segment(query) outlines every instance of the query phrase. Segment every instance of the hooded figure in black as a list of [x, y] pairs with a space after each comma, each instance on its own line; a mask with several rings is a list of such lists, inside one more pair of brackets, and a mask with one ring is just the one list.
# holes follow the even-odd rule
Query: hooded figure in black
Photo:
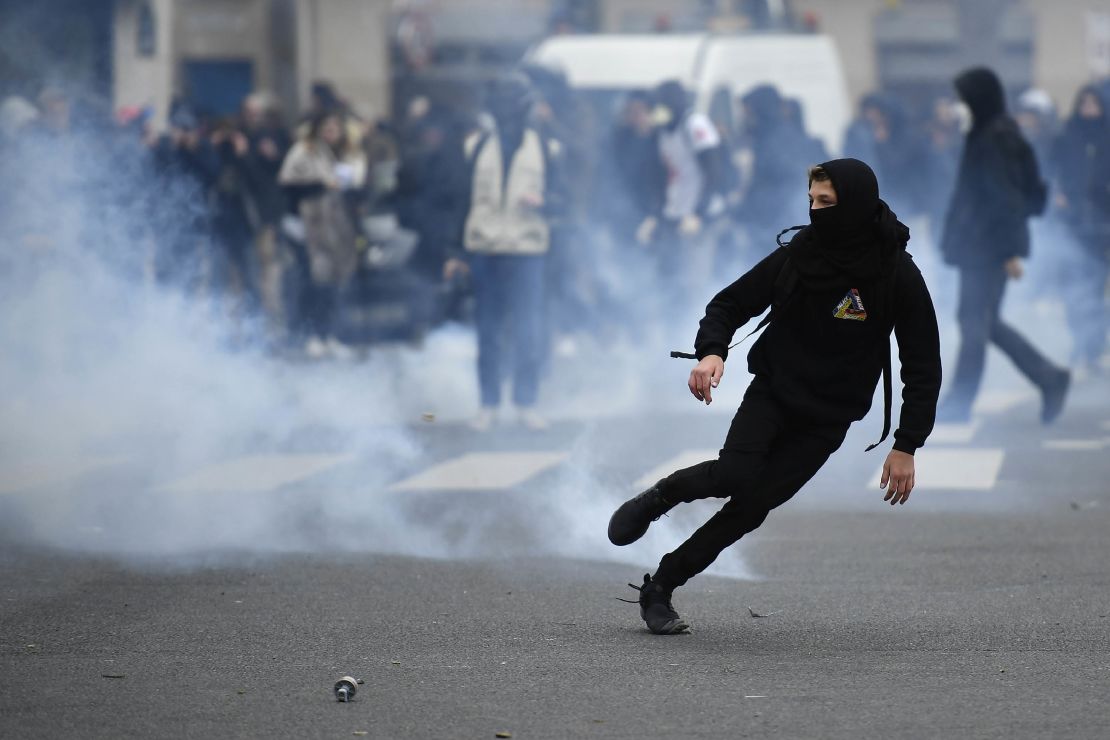
[[[890, 380], [890, 333], [897, 338], [903, 386], [901, 413], [893, 447], [885, 462], [882, 485], [891, 504], [905, 502], [914, 485], [913, 456], [932, 430], [941, 377], [938, 329], [932, 303], [922, 275], [905, 249], [910, 232], [880, 198], [872, 168], [855, 159], [841, 159], [824, 163], [810, 171], [811, 222], [791, 240], [714, 297], [707, 307], [694, 343], [698, 362], [687, 384], [694, 397], [708, 404], [722, 376], [735, 330], [770, 307], [765, 330], [748, 353], [748, 370], [753, 376], [718, 458], [675, 472], [621, 506], [610, 520], [609, 537], [614, 544], [627, 545], [643, 536], [651, 522], [678, 504], [706, 498], [729, 498], [724, 507], [675, 551], [663, 557], [658, 568], [639, 588], [642, 615], [652, 633], [669, 634], [688, 628], [671, 606], [671, 592], [710, 565], [723, 550], [762, 524], [771, 510], [793, 497], [842, 443], [851, 423], [867, 415], [881, 375]], [[887, 428], [890, 414], [890, 383], [884, 383]]]
[[1001, 320], [999, 313], [1007, 278], [1017, 279], [1022, 273], [1021, 260], [1030, 254], [1029, 218], [1044, 211], [1047, 194], [1033, 151], [1006, 110], [1004, 92], [998, 77], [990, 69], [976, 68], [964, 72], [954, 80], [958, 94], [971, 110], [973, 121], [962, 152], [957, 179], [940, 244], [945, 261], [960, 270], [958, 318], [961, 340], [954, 380], [939, 414], [944, 421], [967, 421], [982, 378], [988, 340], [1000, 348], [1043, 394], [1042, 421], [1050, 424], [1061, 412], [1069, 381], [1069, 374], [1046, 359], [1020, 334]]
[[786, 103], [775, 87], [768, 85], [759, 85], [742, 98], [745, 134], [744, 146], [751, 151], [752, 159], [751, 180], [739, 209], [739, 219], [746, 227], [756, 247], [755, 259], [764, 257], [773, 246], [771, 239], [783, 221], [794, 223], [804, 213], [804, 202], [797, 198], [797, 174], [819, 159], [811, 159], [812, 145], [802, 127], [788, 121], [785, 113]]
[[1084, 86], [1077, 95], [1071, 116], [1053, 147], [1052, 173], [1056, 194], [1056, 215], [1066, 224], [1075, 240], [1075, 248], [1066, 254], [1066, 273], [1071, 292], [1065, 304], [1067, 318], [1074, 338], [1073, 361], [1095, 373], [1102, 371], [1099, 364], [1106, 347], [1107, 319], [1105, 292], [1110, 269], [1110, 120], [1105, 101], [1096, 86]]

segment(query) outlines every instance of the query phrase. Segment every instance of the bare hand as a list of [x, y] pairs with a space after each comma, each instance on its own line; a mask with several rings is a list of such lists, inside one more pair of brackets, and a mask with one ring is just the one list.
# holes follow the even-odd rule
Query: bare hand
[[696, 214], [691, 214], [683, 217], [679, 225], [679, 230], [682, 235], [687, 236], [695, 236], [700, 233], [702, 227], [701, 220]]
[[652, 216], [648, 216], [640, 224], [636, 231], [636, 239], [642, 245], [647, 245], [651, 243], [657, 226], [657, 222], [656, 218]]
[[456, 258], [451, 258], [444, 263], [443, 270], [443, 278], [445, 282], [451, 282], [457, 276], [466, 275], [469, 271], [469, 266], [463, 260]]
[[276, 160], [279, 156], [279, 152], [276, 144], [271, 138], [264, 138], [259, 141], [258, 146], [259, 153], [264, 157], [271, 160]]
[[249, 152], [250, 145], [249, 140], [245, 135], [237, 131], [232, 134], [232, 143], [236, 156], [241, 158], [246, 156]]
[[1017, 257], [1013, 257], [1006, 262], [1004, 266], [1005, 271], [1010, 279], [1019, 280], [1023, 275], [1023, 265], [1021, 259]]
[[724, 360], [718, 355], [706, 355], [691, 372], [688, 382], [688, 386], [694, 397], [708, 405], [712, 402], [711, 392], [713, 388], [717, 387], [723, 375], [724, 367]]
[[896, 450], [891, 450], [883, 466], [880, 489], [888, 489], [883, 500], [889, 501], [892, 506], [897, 503], [904, 504], [907, 500], [915, 485], [914, 455]]
[[541, 208], [544, 204], [544, 200], [542, 196], [534, 193], [526, 193], [521, 196], [519, 200], [520, 208], [533, 210]]

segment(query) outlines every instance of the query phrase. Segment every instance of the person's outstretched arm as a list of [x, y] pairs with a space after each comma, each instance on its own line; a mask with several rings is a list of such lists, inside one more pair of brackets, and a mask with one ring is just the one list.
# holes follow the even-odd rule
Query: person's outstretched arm
[[691, 373], [688, 383], [691, 392], [698, 400], [711, 403], [711, 389], [717, 386], [723, 376], [724, 362], [727, 358], [729, 345], [736, 330], [753, 318], [760, 315], [772, 304], [775, 283], [787, 259], [786, 248], [781, 248], [774, 251], [737, 280], [719, 292], [707, 306], [695, 340], [695, 354], [699, 362]]
[[884, 501], [904, 504], [916, 483], [913, 461], [914, 452], [924, 444], [934, 425], [942, 375], [937, 320], [929, 292], [919, 269], [907, 259], [900, 267], [894, 331], [898, 345], [903, 389], [899, 425], [894, 434], [895, 442], [884, 466], [881, 487], [888, 489]]

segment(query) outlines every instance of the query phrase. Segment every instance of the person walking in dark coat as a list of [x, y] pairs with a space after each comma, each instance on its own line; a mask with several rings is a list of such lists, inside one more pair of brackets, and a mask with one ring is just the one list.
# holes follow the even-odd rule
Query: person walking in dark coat
[[880, 198], [874, 171], [861, 161], [841, 158], [810, 169], [810, 225], [714, 297], [705, 310], [695, 342], [697, 362], [687, 384], [695, 398], [708, 404], [722, 377], [734, 331], [771, 306], [767, 327], [748, 353], [748, 369], [754, 376], [717, 458], [674, 473], [622, 505], [611, 518], [608, 533], [614, 545], [627, 545], [641, 537], [653, 521], [680, 503], [709, 498], [730, 498], [723, 508], [673, 552], [663, 557], [654, 575], [645, 575], [639, 599], [642, 617], [653, 634], [674, 634], [688, 629], [671, 604], [672, 592], [709, 566], [723, 550], [762, 524], [769, 512], [795, 495], [841, 445], [851, 424], [867, 415], [879, 377], [884, 376], [884, 441], [891, 425], [890, 333], [897, 337], [904, 389], [900, 423], [881, 476], [887, 502], [904, 504], [915, 486], [914, 453], [931, 433], [941, 380], [938, 327], [924, 278], [905, 249], [910, 232]]
[[1094, 86], [1086, 86], [1077, 95], [1073, 114], [1053, 147], [1052, 169], [1057, 214], [1066, 224], [1077, 242], [1067, 265], [1068, 283], [1072, 288], [1065, 303], [1066, 313], [1075, 343], [1073, 359], [1079, 366], [1097, 374], [1100, 370], [1099, 362], [1106, 346], [1107, 321], [1105, 298], [1107, 280], [1110, 273], [1110, 122], [1104, 101]]
[[1023, 260], [1030, 252], [1029, 218], [1043, 212], [1047, 195], [1033, 151], [1006, 110], [1003, 88], [995, 72], [985, 68], [973, 68], [955, 79], [956, 91], [972, 112], [973, 122], [963, 148], [956, 182], [941, 241], [941, 251], [946, 262], [959, 270], [959, 294], [957, 314], [961, 337], [955, 376], [937, 417], [948, 422], [966, 422], [982, 381], [987, 343], [994, 342], [1042, 393], [1041, 421], [1049, 424], [1061, 413], [1070, 381], [1070, 373], [1049, 361], [1012, 327], [1001, 320], [1000, 310], [1007, 280], [1021, 278]]

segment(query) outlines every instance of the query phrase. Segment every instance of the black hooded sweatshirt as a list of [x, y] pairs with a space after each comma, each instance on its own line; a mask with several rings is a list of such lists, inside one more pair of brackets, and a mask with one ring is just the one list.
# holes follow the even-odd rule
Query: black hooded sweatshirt
[[940, 248], [946, 263], [960, 267], [995, 267], [1014, 257], [1028, 257], [1030, 249], [1028, 218], [1043, 212], [1047, 195], [1032, 148], [1024, 138], [1017, 124], [1006, 112], [1004, 91], [997, 75], [987, 68], [973, 68], [956, 77], [954, 84], [959, 96], [970, 108], [973, 121], [962, 151], [956, 183], [945, 222]]
[[838, 205], [810, 211], [811, 225], [803, 228], [786, 247], [778, 249], [713, 298], [707, 307], [694, 344], [698, 360], [712, 354], [727, 359], [728, 346], [736, 330], [773, 304], [784, 268], [796, 272], [797, 284], [776, 307], [770, 324], [748, 352], [748, 368], [758, 382], [766, 383], [777, 400], [800, 417], [823, 423], [849, 423], [863, 418], [869, 410], [889, 352], [889, 334], [897, 337], [903, 387], [901, 414], [893, 448], [911, 454], [922, 445], [933, 428], [941, 381], [939, 338], [935, 312], [924, 279], [905, 248], [910, 233], [879, 197], [875, 175], [866, 164], [850, 158], [823, 163], [837, 194]]

